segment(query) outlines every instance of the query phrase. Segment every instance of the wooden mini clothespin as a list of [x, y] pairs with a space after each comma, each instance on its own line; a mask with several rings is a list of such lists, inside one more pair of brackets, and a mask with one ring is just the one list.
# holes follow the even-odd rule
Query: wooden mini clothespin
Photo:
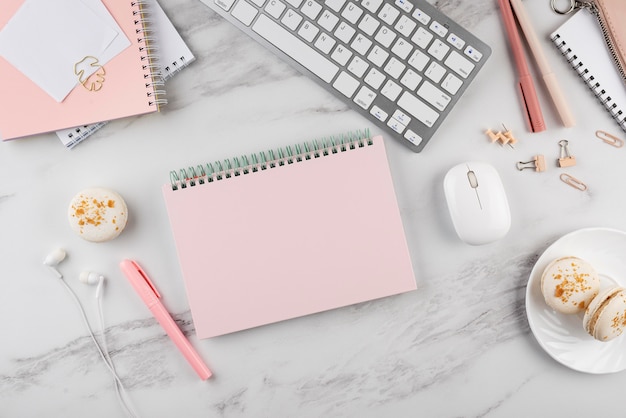
[[519, 171], [529, 168], [534, 168], [538, 172], [542, 172], [546, 170], [545, 156], [539, 154], [534, 157], [533, 160], [526, 162], [519, 162], [515, 165]]

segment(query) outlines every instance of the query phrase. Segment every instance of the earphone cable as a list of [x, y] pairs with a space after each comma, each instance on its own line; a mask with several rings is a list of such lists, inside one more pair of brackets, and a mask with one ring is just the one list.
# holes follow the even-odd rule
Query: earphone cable
[[[96, 339], [94, 334], [88, 321], [87, 317], [80, 301], [75, 293], [61, 276], [60, 281], [73, 299], [81, 314], [84, 323], [88, 331], [90, 336], [98, 351], [102, 359], [105, 363], [108, 369], [114, 378], [116, 383], [123, 387], [123, 385], [116, 372], [108, 361], [100, 345]], [[120, 398], [121, 405], [132, 418], [136, 417], [131, 407], [130, 411], [128, 407]]]

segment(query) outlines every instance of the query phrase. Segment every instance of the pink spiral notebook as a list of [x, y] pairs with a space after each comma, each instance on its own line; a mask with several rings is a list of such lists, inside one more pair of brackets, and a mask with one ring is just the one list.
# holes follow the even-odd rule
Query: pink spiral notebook
[[[155, 112], [166, 102], [162, 88], [162, 78], [157, 69], [155, 53], [146, 41], [150, 34], [146, 0], [131, 1], [103, 0], [104, 6], [120, 27], [124, 35], [130, 40], [130, 45], [103, 66], [100, 90], [89, 90], [77, 81], [76, 85], [62, 102], [58, 102], [2, 56], [0, 57], [0, 140], [7, 140], [114, 119]], [[3, 0], [0, 9], [0, 31], [4, 31], [18, 13], [25, 10], [36, 10], [38, 5], [24, 0]], [[56, 14], [46, 18], [57, 27], [71, 27], [61, 11]], [[28, 29], [41, 37], [52, 36], [52, 33], [43, 33], [34, 23]], [[74, 66], [67, 66], [67, 72], [74, 74]], [[82, 33], [76, 33], [76, 37], [89, 36]], [[85, 59], [97, 59], [97, 57], [85, 57]], [[13, 41], [18, 45], [21, 40]]]
[[311, 143], [171, 172], [171, 184], [163, 185], [163, 192], [197, 336], [207, 338], [417, 289], [382, 137], [353, 136]]

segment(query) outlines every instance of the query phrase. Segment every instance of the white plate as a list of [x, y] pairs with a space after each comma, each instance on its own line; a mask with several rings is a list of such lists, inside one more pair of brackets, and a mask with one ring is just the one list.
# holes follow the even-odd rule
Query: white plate
[[626, 287], [626, 233], [618, 230], [603, 228], [590, 228], [578, 230], [563, 236], [546, 249], [537, 261], [531, 272], [526, 291], [526, 310], [530, 327], [541, 347], [556, 360], [566, 366], [578, 371], [597, 374], [617, 372], [626, 369], [626, 339], [623, 335], [609, 342], [602, 342], [595, 340], [587, 334], [582, 325], [583, 313], [571, 315], [562, 314], [554, 311], [546, 305], [540, 287], [542, 273], [546, 266], [554, 259], [566, 256], [575, 256], [589, 262], [599, 274], [601, 279], [601, 288], [616, 284]]

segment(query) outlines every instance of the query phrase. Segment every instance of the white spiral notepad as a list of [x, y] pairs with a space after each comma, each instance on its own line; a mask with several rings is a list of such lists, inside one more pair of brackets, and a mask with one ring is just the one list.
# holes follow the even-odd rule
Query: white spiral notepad
[[598, 23], [593, 15], [586, 10], [580, 10], [555, 31], [551, 35], [551, 39], [581, 78], [587, 85], [621, 128], [626, 132], [626, 86], [622, 80], [615, 66], [611, 56], [606, 46]]

